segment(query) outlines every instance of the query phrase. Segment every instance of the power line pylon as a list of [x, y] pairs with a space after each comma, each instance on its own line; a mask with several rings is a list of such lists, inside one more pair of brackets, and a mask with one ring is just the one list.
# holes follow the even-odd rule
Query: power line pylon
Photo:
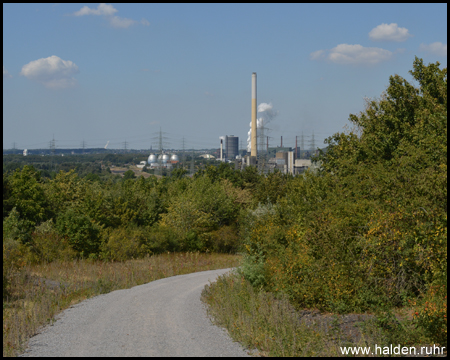
[[190, 172], [193, 177], [195, 171], [194, 164], [194, 150], [192, 150], [192, 154], [190, 168]]

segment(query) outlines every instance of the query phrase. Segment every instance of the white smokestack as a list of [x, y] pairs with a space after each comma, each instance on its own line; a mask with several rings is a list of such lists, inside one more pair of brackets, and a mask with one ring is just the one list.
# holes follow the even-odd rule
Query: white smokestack
[[225, 136], [221, 136], [219, 137], [220, 141], [220, 161], [223, 161], [223, 141], [225, 138]]

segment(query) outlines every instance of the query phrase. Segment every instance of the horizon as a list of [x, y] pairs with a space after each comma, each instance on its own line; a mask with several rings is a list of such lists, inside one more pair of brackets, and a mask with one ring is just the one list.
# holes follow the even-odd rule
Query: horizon
[[239, 137], [239, 149], [246, 149], [251, 113], [251, 74], [256, 71], [258, 77], [257, 102], [260, 111], [258, 115], [269, 127], [269, 147], [280, 144], [280, 136], [286, 146], [295, 147], [295, 136], [300, 140], [303, 131], [305, 147], [311, 145], [313, 132], [316, 147], [324, 147], [323, 140], [350, 127], [349, 115], [364, 111], [366, 99], [378, 99], [389, 84], [389, 76], [397, 74], [412, 84], [411, 70], [415, 55], [427, 64], [439, 61], [442, 67], [447, 67], [447, 4], [97, 4], [3, 4], [3, 148], [35, 149], [48, 147], [54, 137], [57, 148], [108, 147], [120, 149], [126, 141], [128, 146], [137, 149], [159, 148], [159, 130], [164, 131], [163, 147], [205, 149], [220, 147], [220, 136], [233, 135]]

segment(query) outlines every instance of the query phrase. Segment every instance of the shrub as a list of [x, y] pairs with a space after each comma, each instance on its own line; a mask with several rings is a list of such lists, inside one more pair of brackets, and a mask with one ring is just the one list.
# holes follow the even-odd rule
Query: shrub
[[243, 264], [238, 270], [239, 274], [243, 276], [247, 281], [249, 281], [252, 286], [256, 288], [260, 288], [266, 285], [265, 266], [264, 256], [260, 252], [259, 256], [251, 255], [248, 254], [244, 256]]
[[124, 174], [123, 179], [123, 181], [126, 181], [128, 179], [135, 179], [136, 177], [135, 173], [131, 170], [127, 170]]
[[177, 234], [172, 228], [164, 226], [157, 225], [147, 229], [146, 234], [146, 247], [149, 252], [157, 254], [167, 251], [174, 252], [180, 250], [180, 242], [179, 238]]
[[224, 226], [215, 231], [211, 232], [211, 246], [212, 250], [216, 252], [229, 253], [236, 253], [241, 246], [237, 232], [236, 228], [233, 226]]
[[20, 243], [24, 244], [29, 242], [31, 238], [31, 233], [34, 227], [34, 223], [26, 219], [22, 219], [15, 206], [10, 212], [8, 216], [3, 220], [3, 238], [11, 239], [12, 240], [16, 240]]
[[8, 290], [11, 281], [11, 277], [26, 264], [26, 260], [29, 255], [29, 251], [27, 247], [16, 240], [3, 238], [3, 298], [5, 299], [9, 294]]
[[65, 237], [72, 248], [74, 250], [82, 257], [87, 257], [91, 254], [98, 254], [101, 241], [100, 234], [101, 227], [92, 221], [89, 216], [83, 214], [72, 208], [68, 208], [57, 218], [56, 227], [58, 233], [61, 237]]
[[101, 248], [101, 257], [106, 260], [119, 261], [124, 261], [130, 259], [142, 257], [146, 253], [147, 253], [145, 233], [139, 228], [119, 228], [104, 232]]
[[32, 235], [31, 245], [32, 261], [37, 262], [43, 261], [50, 262], [58, 259], [63, 261], [75, 258], [76, 252], [71, 248], [67, 239], [59, 235], [55, 229], [52, 220], [48, 220], [37, 227], [35, 231]]
[[430, 286], [422, 300], [414, 315], [414, 319], [419, 327], [423, 329], [426, 335], [435, 342], [443, 346], [447, 347], [447, 285], [434, 286]]

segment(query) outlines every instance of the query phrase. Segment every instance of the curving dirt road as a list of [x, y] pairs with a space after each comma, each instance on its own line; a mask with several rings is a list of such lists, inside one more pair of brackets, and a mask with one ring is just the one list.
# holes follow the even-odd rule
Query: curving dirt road
[[89, 299], [66, 310], [58, 316], [54, 324], [43, 329], [41, 333], [30, 339], [29, 346], [22, 356], [160, 356], [249, 356], [240, 344], [232, 341], [225, 331], [211, 324], [206, 315], [206, 310], [200, 299], [201, 292], [205, 285], [231, 269], [223, 269], [195, 273], [162, 279], [128, 289], [116, 291]]

